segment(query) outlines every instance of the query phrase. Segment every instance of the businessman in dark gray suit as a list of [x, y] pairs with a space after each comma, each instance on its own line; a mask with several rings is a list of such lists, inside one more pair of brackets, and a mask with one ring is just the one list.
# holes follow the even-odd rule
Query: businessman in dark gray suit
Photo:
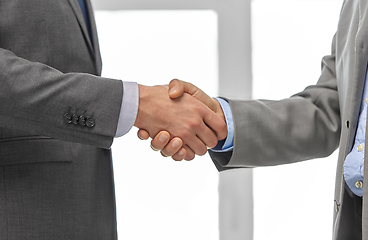
[[[89, 239], [116, 239], [116, 227], [113, 173], [110, 148], [114, 137], [124, 135], [133, 125], [145, 129], [153, 136], [164, 129], [188, 142], [193, 153], [204, 154], [207, 146], [214, 146], [219, 138], [226, 136], [226, 124], [203, 104], [188, 95], [181, 101], [172, 101], [167, 95], [167, 88], [161, 86], [149, 87], [114, 79], [101, 78], [101, 61], [92, 9], [89, 0], [10, 0], [0, 2], [0, 239], [13, 240], [27, 239], [32, 240]], [[185, 150], [176, 156], [180, 159], [188, 156]], [[218, 131], [216, 136], [207, 125]]]

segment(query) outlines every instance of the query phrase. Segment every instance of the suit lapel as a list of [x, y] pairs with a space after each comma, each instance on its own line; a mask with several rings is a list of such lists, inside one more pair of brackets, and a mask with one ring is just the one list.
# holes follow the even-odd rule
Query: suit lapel
[[92, 34], [92, 38], [96, 62], [96, 66], [99, 76], [101, 73], [102, 67], [102, 63], [99, 46], [97, 31], [94, 15], [93, 9], [90, 1], [88, 0], [86, 2], [87, 9], [89, 14], [89, 19], [91, 27]]
[[78, 21], [79, 25], [82, 30], [83, 34], [89, 48], [93, 53], [94, 51], [91, 40], [89, 36], [86, 24], [82, 13], [78, 2], [76, 1], [78, 0], [69, 0], [69, 2], [75, 14]]

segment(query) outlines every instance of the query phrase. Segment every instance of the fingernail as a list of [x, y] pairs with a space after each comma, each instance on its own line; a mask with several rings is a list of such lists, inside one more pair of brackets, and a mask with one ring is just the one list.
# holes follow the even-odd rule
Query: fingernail
[[176, 86], [175, 86], [169, 90], [169, 95], [171, 95], [178, 91], [178, 87]]
[[159, 138], [160, 141], [164, 143], [168, 140], [168, 136], [164, 134], [161, 134]]
[[181, 149], [178, 153], [179, 156], [183, 156], [184, 154], [184, 153]]
[[174, 140], [172, 144], [173, 149], [174, 148], [178, 148], [176, 147], [180, 146], [180, 142], [178, 140]]

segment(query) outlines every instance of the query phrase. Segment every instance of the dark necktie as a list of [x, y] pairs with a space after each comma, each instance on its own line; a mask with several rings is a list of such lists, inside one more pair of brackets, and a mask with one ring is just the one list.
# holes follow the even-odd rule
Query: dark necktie
[[78, 0], [78, 2], [80, 6], [84, 19], [86, 24], [89, 36], [91, 40], [92, 43], [92, 38], [91, 27], [89, 19], [88, 11], [85, 3], [85, 0]]

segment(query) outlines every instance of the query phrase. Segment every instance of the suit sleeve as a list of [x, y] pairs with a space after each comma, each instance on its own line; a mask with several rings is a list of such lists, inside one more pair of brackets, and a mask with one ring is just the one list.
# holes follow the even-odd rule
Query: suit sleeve
[[234, 141], [234, 148], [231, 152], [225, 153], [220, 153], [210, 152], [211, 157], [219, 171], [233, 168], [246, 167], [269, 166], [291, 163], [316, 158], [328, 156], [338, 147], [340, 138], [341, 124], [335, 65], [335, 38], [332, 45], [332, 54], [324, 57], [322, 61], [322, 70], [321, 75], [316, 85], [309, 86], [303, 91], [287, 99], [276, 101], [263, 100], [241, 101], [236, 101], [228, 100], [233, 111], [235, 132]]
[[[89, 74], [73, 73], [63, 73], [44, 64], [28, 61], [18, 57], [11, 52], [0, 48], [0, 127], [6, 129], [13, 129], [27, 132], [31, 134], [38, 135], [105, 148], [110, 148], [116, 132], [123, 92], [122, 81], [94, 76]], [[68, 122], [68, 112], [70, 117], [75, 117], [73, 122]]]

